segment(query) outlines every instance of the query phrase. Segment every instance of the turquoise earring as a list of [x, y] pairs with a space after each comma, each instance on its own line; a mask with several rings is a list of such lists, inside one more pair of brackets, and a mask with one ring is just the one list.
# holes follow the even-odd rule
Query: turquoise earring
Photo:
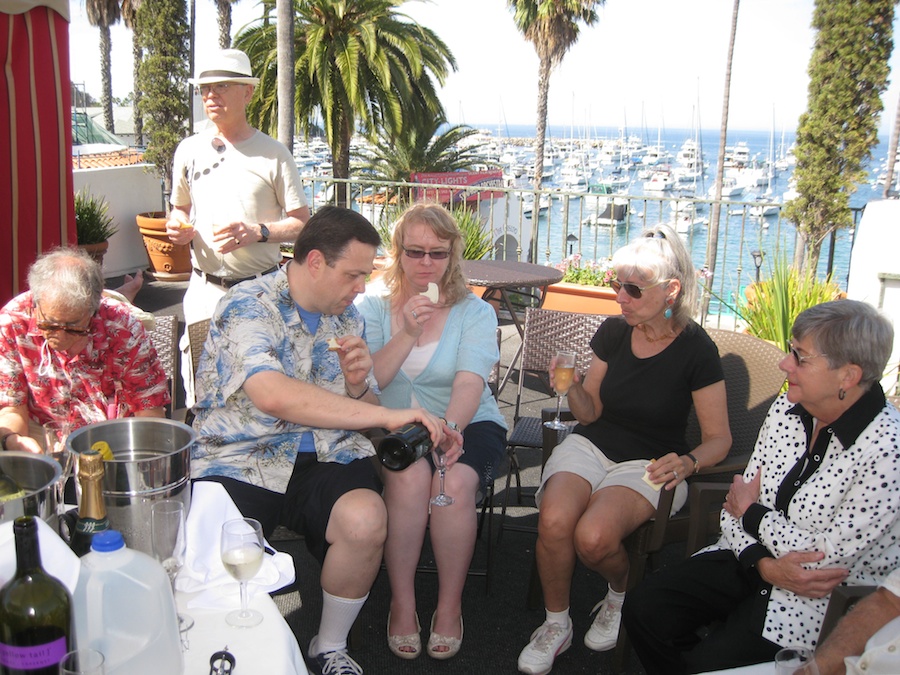
[[671, 296], [667, 300], [667, 307], [664, 312], [664, 318], [667, 320], [671, 320], [673, 313], [672, 309], [672, 305], [674, 305], [675, 300]]

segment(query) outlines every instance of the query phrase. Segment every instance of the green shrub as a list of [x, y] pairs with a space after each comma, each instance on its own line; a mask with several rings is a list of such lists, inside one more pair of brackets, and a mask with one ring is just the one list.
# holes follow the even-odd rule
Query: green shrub
[[118, 227], [114, 224], [114, 218], [108, 212], [109, 206], [104, 197], [92, 195], [86, 187], [75, 194], [75, 213], [77, 242], [81, 245], [89, 245], [101, 243], [107, 240], [118, 231]]

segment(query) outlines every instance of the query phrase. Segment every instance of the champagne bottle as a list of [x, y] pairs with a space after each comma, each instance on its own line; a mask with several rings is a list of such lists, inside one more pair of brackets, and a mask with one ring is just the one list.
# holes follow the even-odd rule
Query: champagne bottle
[[71, 596], [62, 582], [46, 573], [41, 565], [37, 523], [33, 515], [16, 518], [13, 527], [17, 560], [16, 575], [0, 589], [0, 675], [57, 675], [59, 663], [67, 652], [74, 648]]
[[79, 461], [78, 480], [81, 486], [81, 500], [77, 522], [71, 540], [71, 547], [78, 556], [83, 556], [89, 552], [94, 534], [109, 529], [109, 524], [102, 492], [102, 482], [104, 474], [103, 458], [100, 452], [93, 450], [86, 450], [80, 454]]
[[3, 471], [2, 467], [0, 467], [0, 503], [2, 503], [24, 496], [25, 492], [15, 480]]

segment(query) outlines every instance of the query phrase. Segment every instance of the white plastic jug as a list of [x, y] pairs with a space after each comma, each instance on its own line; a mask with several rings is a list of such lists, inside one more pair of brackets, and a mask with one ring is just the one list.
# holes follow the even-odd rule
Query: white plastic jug
[[156, 560], [141, 552], [125, 547], [121, 532], [109, 530], [94, 535], [91, 551], [81, 559], [81, 570], [74, 596], [76, 639], [79, 648], [93, 648], [105, 655], [106, 675], [175, 675], [182, 672], [183, 664], [175, 604], [170, 582], [163, 568]]

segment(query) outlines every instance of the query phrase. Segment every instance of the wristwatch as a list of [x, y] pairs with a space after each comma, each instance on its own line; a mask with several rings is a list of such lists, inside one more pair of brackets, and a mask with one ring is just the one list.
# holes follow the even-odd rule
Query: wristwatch
[[442, 417], [440, 418], [439, 418], [447, 427], [454, 431], [459, 431], [459, 427], [457, 423], [450, 421], [446, 420], [446, 419]]
[[261, 243], [267, 242], [270, 235], [270, 231], [268, 227], [263, 223], [259, 223], [261, 237], [259, 241]]

